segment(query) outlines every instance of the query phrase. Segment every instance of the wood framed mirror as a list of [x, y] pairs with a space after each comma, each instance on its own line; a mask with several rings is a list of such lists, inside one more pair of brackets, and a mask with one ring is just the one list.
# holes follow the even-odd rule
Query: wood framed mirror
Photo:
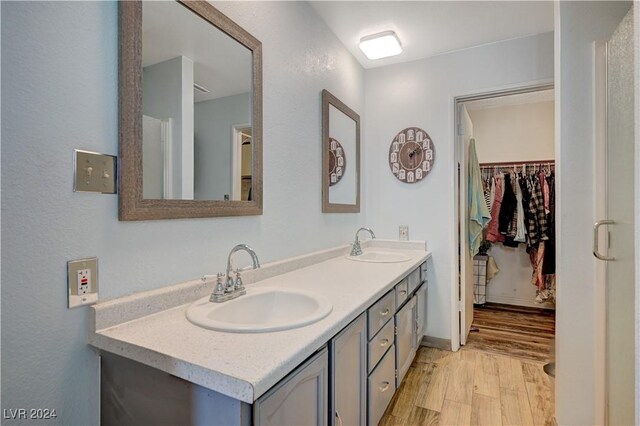
[[360, 116], [327, 90], [322, 90], [322, 150], [323, 154], [322, 183], [322, 211], [333, 213], [360, 213]]
[[119, 6], [119, 164], [118, 168], [119, 216], [120, 221], [254, 215], [261, 215], [263, 207], [262, 171], [262, 43], [206, 1], [120, 1]]

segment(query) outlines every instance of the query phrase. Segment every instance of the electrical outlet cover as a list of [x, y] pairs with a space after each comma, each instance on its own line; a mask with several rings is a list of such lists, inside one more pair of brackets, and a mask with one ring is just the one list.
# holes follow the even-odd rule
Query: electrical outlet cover
[[96, 303], [98, 299], [98, 258], [89, 258], [71, 261], [67, 262], [67, 267], [68, 277], [67, 281], [68, 295], [68, 308], [74, 308], [80, 306]]
[[408, 225], [400, 225], [399, 228], [399, 240], [402, 241], [408, 241], [409, 239], [409, 232]]

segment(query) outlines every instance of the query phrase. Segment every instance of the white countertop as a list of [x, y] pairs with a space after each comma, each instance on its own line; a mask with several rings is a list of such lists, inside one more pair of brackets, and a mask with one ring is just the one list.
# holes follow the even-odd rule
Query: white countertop
[[[134, 298], [147, 309], [151, 303], [145, 301], [143, 293], [93, 306], [94, 329], [90, 331], [89, 343], [98, 348], [151, 366], [186, 380], [248, 403], [252, 403], [353, 320], [409, 273], [431, 256], [416, 243], [407, 245], [409, 250], [400, 250], [411, 259], [401, 263], [370, 263], [350, 261], [344, 257], [345, 247], [341, 247], [336, 257], [255, 282], [246, 286], [274, 286], [309, 290], [328, 297], [334, 308], [327, 317], [313, 324], [292, 330], [251, 334], [216, 332], [195, 326], [186, 319], [185, 313], [190, 303], [212, 290], [197, 283], [185, 283], [182, 288], [197, 287], [188, 303], [153, 313], [114, 325], [99, 318], [107, 312], [124, 312]], [[162, 293], [172, 291], [160, 289], [148, 293], [157, 299]], [[394, 243], [387, 251], [395, 251], [400, 244]], [[281, 268], [286, 262], [275, 262]], [[126, 315], [118, 315], [127, 320]]]

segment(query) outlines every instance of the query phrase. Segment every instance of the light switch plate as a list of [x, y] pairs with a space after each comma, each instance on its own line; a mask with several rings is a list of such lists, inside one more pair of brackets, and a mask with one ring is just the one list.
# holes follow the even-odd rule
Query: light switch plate
[[112, 194], [116, 193], [116, 157], [110, 155], [74, 149], [74, 192], [95, 192]]
[[68, 277], [67, 281], [68, 297], [68, 308], [74, 308], [80, 306], [96, 303], [98, 299], [98, 259], [94, 257], [67, 262], [67, 269]]

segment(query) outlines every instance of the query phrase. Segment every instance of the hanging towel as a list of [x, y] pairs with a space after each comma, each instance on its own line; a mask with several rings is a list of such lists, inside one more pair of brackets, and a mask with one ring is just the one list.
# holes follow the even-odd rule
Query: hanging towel
[[469, 146], [468, 181], [468, 234], [470, 253], [471, 257], [475, 256], [478, 252], [482, 241], [482, 232], [492, 218], [487, 207], [482, 184], [481, 174], [475, 146], [475, 140], [471, 138]]

